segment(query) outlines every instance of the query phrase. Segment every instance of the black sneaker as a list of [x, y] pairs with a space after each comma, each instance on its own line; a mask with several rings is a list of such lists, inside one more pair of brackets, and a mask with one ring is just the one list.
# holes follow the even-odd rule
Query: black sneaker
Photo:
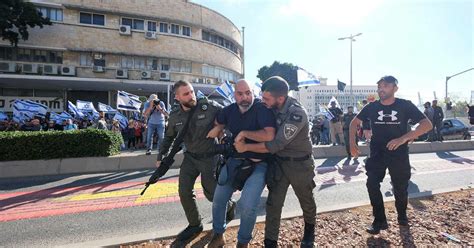
[[398, 220], [398, 224], [401, 226], [408, 226], [409, 224], [409, 223], [408, 219], [406, 215], [399, 215], [397, 219]]
[[264, 247], [267, 248], [277, 248], [277, 241], [268, 239], [264, 239]]
[[146, 151], [146, 155], [151, 155], [151, 149], [149, 149]]
[[305, 223], [304, 229], [304, 233], [300, 246], [302, 248], [312, 248], [314, 247], [315, 235], [315, 225], [313, 224]]
[[194, 226], [189, 226], [187, 227], [177, 235], [177, 241], [182, 242], [184, 242], [191, 239], [196, 237], [198, 235], [203, 231], [203, 227], [201, 223], [200, 225]]
[[228, 222], [232, 221], [235, 217], [236, 202], [234, 200], [230, 200], [228, 204], [229, 204], [228, 209], [227, 207], [226, 220]]
[[380, 222], [376, 222], [372, 223], [369, 227], [367, 227], [366, 231], [371, 234], [379, 234], [380, 232], [380, 230], [384, 230], [388, 229], [388, 224], [386, 221], [381, 223]]

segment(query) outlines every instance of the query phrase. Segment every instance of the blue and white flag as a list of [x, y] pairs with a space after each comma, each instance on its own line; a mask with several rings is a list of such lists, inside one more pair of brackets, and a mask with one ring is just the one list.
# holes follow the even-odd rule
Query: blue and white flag
[[8, 117], [4, 112], [0, 111], [0, 121], [4, 121], [8, 120]]
[[196, 92], [196, 96], [198, 99], [205, 98], [206, 97], [204, 93], [199, 90]]
[[73, 119], [72, 115], [71, 115], [68, 113], [64, 111], [59, 115], [62, 119], [66, 120], [71, 119]]
[[117, 98], [117, 109], [121, 110], [134, 111], [140, 111], [140, 109], [142, 102], [140, 101], [138, 96], [128, 93], [124, 91], [118, 91]]
[[114, 113], [118, 111], [116, 110], [110, 106], [106, 104], [104, 104], [100, 102], [99, 101], [98, 106], [99, 111], [106, 113]]
[[222, 85], [216, 88], [216, 92], [218, 92], [221, 96], [225, 98], [231, 102], [235, 102], [234, 95], [234, 91], [233, 87], [227, 79]]
[[252, 88], [253, 88], [253, 92], [255, 97], [260, 98], [261, 98], [262, 94], [261, 87], [262, 89], [262, 84], [259, 82], [255, 82]]
[[48, 107], [42, 104], [29, 100], [15, 100], [14, 104], [13, 105], [13, 113], [15, 118], [14, 119], [20, 122], [24, 122], [23, 121], [32, 119], [36, 116], [44, 118], [45, 117], [48, 110]]
[[116, 112], [116, 113], [113, 118], [113, 120], [118, 120], [121, 128], [123, 129], [127, 127], [128, 125], [128, 121], [127, 117], [126, 117], [122, 114], [120, 112]]
[[297, 75], [298, 87], [303, 87], [315, 85], [319, 85], [320, 83], [320, 81], [312, 74], [308, 72], [302, 68], [298, 68], [297, 71]]
[[81, 112], [74, 104], [69, 101], [68, 102], [68, 110], [73, 114], [76, 119], [79, 119], [84, 118], [84, 113]]
[[334, 118], [334, 115], [325, 107], [327, 106], [321, 105], [320, 104], [319, 109], [320, 113], [324, 115], [329, 119], [327, 120], [330, 120]]
[[83, 112], [97, 112], [97, 111], [94, 106], [92, 102], [87, 101], [77, 100], [76, 103], [77, 109], [78, 109]]
[[328, 108], [332, 107], [331, 106], [331, 103], [334, 102], [335, 102], [337, 108], [341, 108], [340, 104], [339, 103], [335, 97], [333, 96], [330, 100], [328, 104]]

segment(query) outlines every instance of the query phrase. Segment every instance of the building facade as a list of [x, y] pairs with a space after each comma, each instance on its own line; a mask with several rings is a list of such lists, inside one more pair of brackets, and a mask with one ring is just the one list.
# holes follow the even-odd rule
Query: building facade
[[138, 1], [120, 0], [33, 0], [39, 11], [51, 19], [54, 25], [29, 30], [29, 40], [19, 42], [18, 48], [11, 47], [8, 41], [0, 41], [0, 109], [8, 112], [11, 108], [9, 101], [13, 98], [28, 98], [42, 101], [59, 108], [63, 108], [68, 99], [73, 102], [78, 99], [115, 105], [117, 90], [123, 90], [143, 97], [155, 92], [162, 99], [172, 103], [172, 96], [168, 93], [174, 82], [183, 79], [192, 82], [196, 88], [207, 94], [212, 93], [216, 86], [226, 80], [234, 81], [243, 76], [243, 47], [241, 31], [228, 19], [219, 13], [200, 5], [183, 0], [142, 0]]
[[293, 93], [294, 97], [299, 100], [302, 105], [306, 108], [310, 120], [314, 119], [320, 112], [319, 106], [322, 105], [328, 106], [329, 102], [333, 96], [335, 97], [340, 105], [343, 111], [346, 112], [348, 106], [355, 106], [358, 110], [362, 101], [362, 100], [373, 99], [377, 97], [377, 85], [353, 85], [353, 89], [354, 103], [351, 102], [349, 85], [348, 87], [347, 85], [344, 91], [340, 91], [337, 89], [337, 85], [327, 85], [327, 78], [319, 78], [321, 84], [319, 85], [303, 87]]

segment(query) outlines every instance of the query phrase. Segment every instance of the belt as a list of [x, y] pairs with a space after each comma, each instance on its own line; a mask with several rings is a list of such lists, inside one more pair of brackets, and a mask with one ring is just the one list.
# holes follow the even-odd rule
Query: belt
[[283, 161], [304, 161], [309, 159], [312, 158], [312, 155], [311, 154], [301, 157], [287, 157], [275, 156], [279, 159]]
[[215, 153], [197, 153], [187, 152], [186, 150], [185, 154], [187, 154], [193, 157], [193, 158], [200, 159], [212, 157], [216, 155]]

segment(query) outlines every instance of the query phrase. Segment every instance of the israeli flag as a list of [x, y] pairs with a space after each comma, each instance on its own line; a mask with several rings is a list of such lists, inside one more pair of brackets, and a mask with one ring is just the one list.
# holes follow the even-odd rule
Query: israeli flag
[[199, 90], [196, 92], [196, 96], [198, 99], [205, 98], [206, 97], [204, 93]]
[[116, 110], [110, 106], [106, 104], [104, 104], [100, 102], [99, 101], [98, 106], [99, 111], [106, 113], [114, 113], [118, 111]]
[[119, 122], [120, 127], [123, 129], [127, 127], [128, 125], [128, 121], [127, 117], [126, 117], [122, 114], [120, 112], [116, 112], [116, 113], [113, 118], [113, 120], [118, 120]]
[[48, 110], [48, 107], [42, 104], [29, 100], [18, 100], [18, 99], [14, 101], [13, 109], [14, 115], [15, 116], [21, 121], [27, 120], [28, 119], [32, 119], [36, 116], [42, 117], [42, 118], [46, 117], [46, 114]]
[[260, 98], [261, 98], [262, 94], [261, 87], [262, 89], [262, 84], [258, 82], [255, 82], [252, 88], [253, 88], [253, 92], [255, 97]]
[[121, 110], [134, 111], [140, 111], [140, 109], [142, 102], [140, 101], [138, 96], [128, 93], [124, 91], [118, 91], [117, 100], [117, 109]]
[[341, 107], [339, 103], [335, 97], [333, 96], [330, 100], [328, 104], [328, 108], [331, 107], [331, 103], [334, 102], [336, 103], [336, 107], [338, 108], [342, 108]]
[[68, 101], [68, 110], [75, 115], [74, 116], [74, 117], [79, 119], [84, 118], [84, 113], [81, 112], [72, 102]]
[[217, 88], [216, 89], [216, 90], [220, 95], [228, 100], [233, 103], [234, 101], [235, 103], [234, 95], [234, 91], [233, 87], [227, 79], [222, 85]]
[[298, 68], [297, 71], [297, 75], [298, 87], [303, 87], [315, 85], [319, 85], [320, 83], [320, 81], [312, 74], [308, 72], [302, 68]]
[[94, 106], [92, 102], [85, 101], [79, 100], [77, 100], [76, 103], [77, 109], [84, 112], [97, 112], [97, 111]]
[[71, 119], [73, 119], [72, 115], [71, 115], [68, 113], [64, 111], [59, 115], [62, 119], [66, 120]]
[[320, 105], [319, 108], [320, 113], [324, 115], [330, 120], [334, 118], [334, 116], [324, 105]]
[[8, 117], [4, 112], [0, 111], [0, 121], [4, 121], [8, 120]]

